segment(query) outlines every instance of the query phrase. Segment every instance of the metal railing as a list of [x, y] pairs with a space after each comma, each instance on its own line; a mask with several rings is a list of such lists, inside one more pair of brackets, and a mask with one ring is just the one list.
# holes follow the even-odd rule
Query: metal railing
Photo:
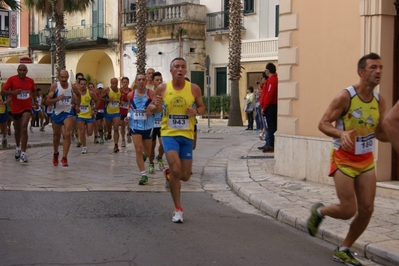
[[271, 60], [278, 60], [278, 38], [269, 38], [271, 39], [248, 40], [242, 40], [242, 47], [241, 57], [242, 61], [253, 61], [266, 60], [264, 59]]
[[[229, 10], [224, 10], [226, 11], [222, 11], [210, 13], [206, 14], [206, 31], [209, 32], [216, 31], [229, 30]], [[241, 20], [242, 28], [244, 29], [243, 25], [243, 21], [244, 11], [241, 12], [242, 16]]]

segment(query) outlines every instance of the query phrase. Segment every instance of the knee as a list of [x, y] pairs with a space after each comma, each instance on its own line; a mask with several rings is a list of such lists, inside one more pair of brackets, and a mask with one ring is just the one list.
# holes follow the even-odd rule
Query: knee
[[351, 219], [356, 213], [356, 203], [352, 202], [354, 203], [349, 204], [341, 205], [341, 219], [346, 220]]
[[371, 217], [374, 211], [374, 206], [372, 203], [371, 205], [363, 206], [359, 206], [358, 209], [358, 215], [362, 217], [367, 218]]

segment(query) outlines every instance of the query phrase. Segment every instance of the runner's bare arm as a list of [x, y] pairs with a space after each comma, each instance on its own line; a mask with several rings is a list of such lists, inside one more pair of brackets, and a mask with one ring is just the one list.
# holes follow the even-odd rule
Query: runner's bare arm
[[55, 90], [56, 92], [57, 84], [55, 83], [53, 84], [52, 84], [49, 90], [49, 92], [45, 100], [44, 99], [44, 104], [49, 105], [51, 105], [63, 99], [64, 97], [64, 95], [59, 95], [58, 97], [54, 98]]
[[342, 148], [347, 150], [353, 148], [353, 142], [351, 138], [351, 134], [355, 132], [355, 130], [345, 131], [335, 128], [333, 124], [344, 112], [348, 109], [350, 101], [350, 97], [349, 93], [345, 90], [343, 90], [334, 98], [328, 107], [326, 111], [319, 122], [318, 129], [325, 134], [330, 137], [340, 138], [341, 142]]
[[72, 84], [72, 89], [74, 93], [74, 94], [76, 97], [77, 104], [76, 107], [77, 110], [75, 111], [79, 112], [80, 111], [81, 95], [81, 94], [77, 86], [75, 85], [77, 84]]
[[158, 86], [154, 92], [154, 98], [152, 98], [152, 101], [148, 107], [149, 111], [153, 114], [158, 113], [162, 111], [162, 99], [166, 89], [166, 84], [162, 84]]
[[395, 149], [398, 154], [399, 152], [399, 137], [398, 139], [399, 133], [399, 100], [394, 106], [387, 114], [382, 122], [382, 127], [387, 137], [392, 144], [393, 148]]
[[195, 98], [196, 108], [196, 114], [194, 115], [199, 115], [203, 114], [205, 110], [205, 106], [202, 100], [202, 95], [200, 87], [196, 84], [193, 84], [192, 82], [192, 91]]
[[388, 142], [389, 140], [384, 130], [382, 123], [384, 120], [385, 119], [386, 103], [385, 99], [380, 94], [379, 109], [380, 115], [378, 124], [375, 131], [375, 135], [378, 140], [384, 142]]

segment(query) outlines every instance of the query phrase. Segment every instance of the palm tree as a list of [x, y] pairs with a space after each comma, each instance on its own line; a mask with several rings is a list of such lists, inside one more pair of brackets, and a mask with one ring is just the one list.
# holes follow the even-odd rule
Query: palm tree
[[230, 0], [229, 7], [229, 32], [230, 30], [229, 39], [229, 61], [228, 65], [229, 69], [229, 78], [231, 81], [231, 96], [228, 126], [242, 126], [243, 124], [241, 113], [239, 94], [239, 80], [241, 77], [240, 73], [241, 71], [241, 31], [241, 0]]
[[80, 1], [72, 0], [24, 0], [25, 5], [30, 9], [33, 9], [38, 12], [42, 14], [42, 16], [53, 16], [56, 22], [55, 33], [55, 52], [57, 65], [56, 69], [57, 71], [56, 75], [58, 75], [59, 71], [66, 68], [65, 61], [66, 49], [65, 47], [66, 43], [65, 39], [61, 38], [61, 31], [64, 27], [64, 13], [73, 14], [79, 12], [84, 12], [90, 5], [95, 3], [95, 0], [78, 0]]
[[146, 0], [136, 0], [136, 33], [137, 55], [136, 63], [137, 69], [137, 74], [143, 74], [145, 73], [146, 61], [146, 27], [147, 11]]
[[14, 0], [0, 0], [0, 9], [8, 9], [8, 6], [11, 10], [15, 11], [16, 10], [20, 10], [20, 5], [18, 1]]

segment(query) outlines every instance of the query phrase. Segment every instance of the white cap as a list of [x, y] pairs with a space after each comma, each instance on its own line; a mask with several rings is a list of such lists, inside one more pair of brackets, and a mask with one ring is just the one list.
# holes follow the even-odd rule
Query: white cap
[[102, 83], [98, 83], [100, 84], [97, 84], [97, 88], [104, 88]]

